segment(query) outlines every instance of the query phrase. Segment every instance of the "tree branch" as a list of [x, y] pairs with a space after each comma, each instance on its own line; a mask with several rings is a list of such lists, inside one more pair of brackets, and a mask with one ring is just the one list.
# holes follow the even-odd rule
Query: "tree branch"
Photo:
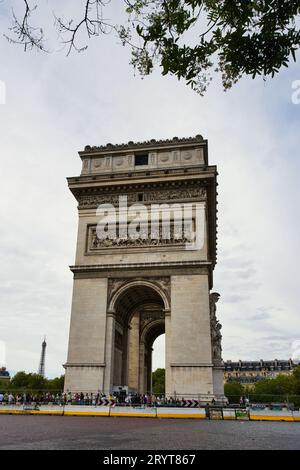
[[25, 5], [25, 9], [22, 21], [19, 21], [13, 9], [12, 11], [13, 21], [13, 26], [9, 30], [18, 38], [13, 40], [13, 38], [4, 34], [8, 41], [15, 44], [20, 44], [24, 46], [24, 50], [36, 48], [36, 49], [46, 51], [44, 47], [44, 34], [42, 28], [36, 28], [30, 25], [30, 17], [33, 11], [37, 10], [37, 5], [30, 7], [28, 0], [23, 0]]
[[[116, 29], [115, 26], [109, 23], [103, 19], [103, 13], [102, 8], [110, 2], [110, 0], [105, 1], [103, 0], [86, 0], [84, 17], [73, 27], [73, 20], [71, 20], [67, 23], [61, 18], [55, 17], [59, 32], [63, 38], [66, 35], [70, 34], [69, 39], [63, 40], [63, 44], [68, 45], [68, 50], [67, 55], [69, 55], [73, 49], [80, 52], [87, 49], [87, 45], [79, 47], [76, 44], [76, 38], [81, 28], [85, 27], [88, 37], [94, 36], [98, 36], [101, 34], [109, 34], [114, 29]], [[94, 18], [90, 17], [94, 13]]]

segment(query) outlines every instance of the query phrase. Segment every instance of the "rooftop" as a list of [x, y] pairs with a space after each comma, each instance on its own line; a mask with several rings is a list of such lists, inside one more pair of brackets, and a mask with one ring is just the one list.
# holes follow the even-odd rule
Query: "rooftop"
[[205, 141], [202, 136], [203, 135], [198, 134], [197, 136], [191, 137], [178, 138], [176, 136], [171, 139], [164, 139], [160, 140], [152, 139], [147, 141], [137, 142], [130, 141], [127, 143], [116, 144], [108, 143], [104, 145], [98, 146], [94, 146], [86, 145], [84, 149], [80, 154], [85, 153], [89, 153], [105, 151], [120, 151], [139, 148], [151, 148], [169, 146], [173, 146], [191, 144], [195, 144], [204, 143]]
[[5, 367], [0, 367], [0, 379], [3, 378], [9, 378], [10, 376], [9, 377], [9, 372], [7, 371]]
[[224, 361], [225, 370], [251, 370], [256, 369], [256, 370], [272, 368], [270, 369], [275, 370], [280, 370], [285, 369], [285, 370], [289, 369], [290, 370], [297, 367], [298, 363], [294, 363], [292, 359], [284, 360], [277, 360], [279, 359], [271, 360], [261, 360], [255, 361], [229, 361], [231, 360]]

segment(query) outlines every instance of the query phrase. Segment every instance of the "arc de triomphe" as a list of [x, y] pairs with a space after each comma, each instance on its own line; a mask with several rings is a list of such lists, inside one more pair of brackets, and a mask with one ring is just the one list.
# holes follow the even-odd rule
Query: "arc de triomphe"
[[[217, 168], [208, 164], [207, 142], [201, 135], [191, 138], [165, 140], [94, 147], [88, 146], [79, 153], [82, 163], [81, 176], [68, 178], [69, 187], [78, 202], [79, 222], [75, 265], [70, 267], [74, 275], [74, 281], [68, 355], [66, 369], [65, 390], [110, 393], [115, 387], [127, 386], [129, 390], [141, 393], [151, 393], [152, 347], [157, 336], [165, 333], [166, 394], [222, 396], [223, 392], [223, 364], [221, 356], [221, 327], [216, 317], [216, 305], [219, 295], [210, 292], [213, 286], [213, 272], [216, 261], [216, 206]], [[149, 219], [139, 219], [135, 238], [126, 238], [125, 232], [134, 219], [131, 205], [152, 209], [156, 215], [156, 232], [151, 228]], [[98, 227], [102, 204], [115, 209], [116, 227], [113, 236], [99, 237]], [[175, 208], [193, 207], [187, 227], [190, 233], [175, 231], [179, 227]], [[189, 246], [197, 226], [195, 219], [197, 209], [201, 215], [201, 243]], [[175, 209], [171, 214], [169, 236], [164, 231], [162, 212], [171, 206]], [[129, 219], [124, 222], [125, 211]]]

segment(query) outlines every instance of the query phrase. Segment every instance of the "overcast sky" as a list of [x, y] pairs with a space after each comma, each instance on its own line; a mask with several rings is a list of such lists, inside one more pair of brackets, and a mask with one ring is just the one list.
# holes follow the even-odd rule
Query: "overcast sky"
[[[275, 78], [268, 81], [244, 79], [227, 93], [223, 92], [218, 77], [214, 81], [205, 97], [200, 97], [176, 79], [163, 77], [156, 73], [143, 80], [135, 76], [129, 63], [130, 55], [112, 35], [91, 40], [87, 51], [79, 54], [25, 52], [19, 47], [10, 43], [0, 34], [0, 81], [6, 85], [6, 103], [0, 105], [1, 202], [0, 273], [0, 340], [5, 347], [7, 368], [13, 373], [19, 370], [37, 371], [43, 337], [47, 336], [46, 374], [50, 377], [63, 374], [62, 365], [66, 360], [72, 289], [72, 274], [67, 266], [74, 264], [77, 223], [76, 201], [67, 188], [66, 177], [80, 174], [80, 161], [77, 152], [88, 145], [190, 136], [201, 133], [209, 142], [209, 162], [218, 165], [219, 189], [218, 263], [215, 270], [214, 287], [221, 295], [218, 305], [218, 315], [223, 327], [223, 359], [287, 359], [296, 351], [292, 343], [300, 339], [299, 286], [299, 195], [300, 105], [292, 104], [292, 82], [300, 79], [299, 65], [292, 65]], [[0, 33], [7, 31], [11, 5], [19, 6], [20, 2], [3, 0], [0, 4]], [[164, 366], [163, 336], [155, 344], [154, 367]], [[114, 2], [109, 14], [120, 20], [120, 2]], [[41, 16], [45, 22], [48, 2], [43, 2], [46, 6]]]

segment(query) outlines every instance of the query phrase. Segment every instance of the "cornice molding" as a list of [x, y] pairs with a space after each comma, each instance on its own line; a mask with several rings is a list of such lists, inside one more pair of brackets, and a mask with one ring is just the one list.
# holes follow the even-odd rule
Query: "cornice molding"
[[161, 184], [171, 183], [177, 181], [185, 181], [207, 179], [215, 178], [217, 174], [217, 166], [201, 166], [197, 165], [185, 168], [150, 169], [144, 170], [125, 171], [105, 174], [103, 173], [82, 175], [71, 177], [67, 177], [68, 184], [71, 191], [75, 188], [83, 186], [88, 187], [100, 187], [101, 184], [105, 187], [120, 185], [125, 186], [135, 184]]
[[66, 362], [68, 363], [63, 364], [63, 366], [65, 369], [69, 367], [93, 367], [97, 368], [101, 367], [105, 367], [106, 364], [104, 362], [102, 363], [96, 363], [98, 362], [91, 363], [93, 362], [85, 363], [81, 363], [83, 362], [77, 363], [72, 363]]
[[207, 362], [208, 363], [204, 362], [205, 363], [198, 362], [200, 363], [171, 363], [170, 366], [174, 368], [175, 367], [212, 367], [213, 365], [213, 363]]
[[158, 262], [138, 263], [114, 264], [107, 264], [85, 265], [77, 265], [69, 266], [70, 270], [74, 273], [92, 272], [113, 270], [136, 269], [142, 268], [140, 269], [173, 268], [175, 267], [180, 268], [190, 267], [209, 268], [212, 266], [212, 262], [208, 261], [171, 261], [167, 262]]

